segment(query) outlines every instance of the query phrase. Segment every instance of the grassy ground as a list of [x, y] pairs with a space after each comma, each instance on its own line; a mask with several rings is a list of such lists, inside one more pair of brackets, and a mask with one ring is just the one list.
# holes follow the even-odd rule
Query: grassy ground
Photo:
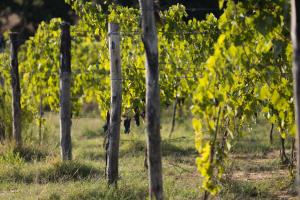
[[[120, 177], [118, 189], [107, 188], [104, 173], [105, 162], [104, 157], [103, 142], [104, 136], [101, 128], [104, 123], [93, 117], [84, 117], [73, 120], [72, 133], [74, 161], [61, 164], [59, 154], [59, 123], [57, 115], [47, 114], [47, 120], [48, 124], [44, 136], [44, 143], [39, 147], [34, 139], [37, 135], [35, 126], [28, 127], [25, 140], [26, 149], [14, 150], [8, 145], [0, 147], [0, 199], [84, 199], [126, 199], [130, 200], [139, 199], [147, 199], [148, 194], [147, 172], [144, 168], [145, 131], [143, 126], [139, 127], [133, 126], [130, 135], [121, 134], [120, 163]], [[223, 189], [221, 193], [216, 199], [289, 199], [295, 196], [293, 183], [286, 166], [282, 165], [279, 156], [279, 147], [278, 136], [274, 135], [275, 145], [270, 145], [268, 139], [269, 127], [262, 122], [261, 125], [254, 128], [251, 133], [244, 136], [234, 145], [233, 151], [227, 164], [227, 170], [223, 182]], [[196, 153], [194, 149], [194, 135], [190, 123], [190, 119], [177, 124], [175, 131], [171, 140], [168, 137], [170, 126], [170, 118], [164, 117], [162, 121], [164, 186], [166, 199], [183, 200], [201, 199], [201, 194], [199, 187], [202, 180], [196, 170], [195, 161]]]
[[[224, 188], [220, 196], [226, 197], [220, 199], [295, 199], [296, 195], [293, 175], [291, 174], [287, 164], [283, 164], [280, 158], [281, 143], [278, 132], [274, 131], [274, 141], [272, 145], [270, 144], [269, 135], [271, 126], [260, 120], [257, 125], [252, 127], [253, 129], [244, 133], [242, 137], [238, 139], [232, 150], [228, 163], [227, 172], [223, 182], [224, 182]], [[291, 148], [291, 138], [287, 138], [286, 143], [287, 150]], [[288, 155], [291, 151], [287, 151]]]

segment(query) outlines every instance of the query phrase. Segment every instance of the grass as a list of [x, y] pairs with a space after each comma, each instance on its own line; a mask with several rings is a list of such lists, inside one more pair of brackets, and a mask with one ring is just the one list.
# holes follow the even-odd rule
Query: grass
[[[103, 146], [104, 135], [102, 130], [103, 122], [94, 116], [74, 118], [72, 124], [73, 161], [62, 163], [60, 159], [59, 142], [59, 126], [58, 115], [48, 114], [43, 143], [40, 146], [28, 139], [25, 146], [21, 149], [14, 149], [8, 145], [2, 147], [0, 151], [0, 199], [37, 199], [50, 200], [65, 199], [69, 200], [94, 199], [121, 200], [148, 199], [148, 186], [147, 171], [144, 167], [145, 135], [145, 126], [137, 127], [133, 122], [131, 132], [128, 136], [121, 131], [119, 174], [118, 188], [108, 188], [104, 177], [105, 157]], [[274, 144], [270, 145], [268, 140], [269, 126], [262, 121], [249, 132], [237, 140], [227, 162], [226, 172], [222, 181], [222, 191], [216, 199], [293, 199], [295, 195], [293, 180], [289, 175], [287, 167], [281, 163], [279, 155], [280, 145], [278, 134], [274, 134]], [[201, 178], [196, 169], [195, 160], [197, 154], [194, 148], [194, 135], [189, 117], [177, 124], [172, 139], [168, 139], [171, 121], [170, 117], [163, 117], [162, 122], [162, 139], [164, 186], [166, 199], [177, 200], [188, 200], [199, 199], [203, 196], [200, 190]], [[34, 126], [27, 132], [31, 138], [35, 135], [36, 130]]]
[[[269, 139], [270, 126], [263, 121], [259, 121], [257, 125], [252, 127], [252, 131], [244, 133], [242, 137], [238, 139], [234, 146], [227, 164], [227, 170], [226, 177], [223, 181], [223, 189], [220, 195], [227, 197], [224, 199], [296, 199], [296, 195], [294, 183], [294, 178], [290, 173], [286, 164], [283, 164], [280, 158], [280, 154], [281, 146], [278, 132], [274, 132], [274, 142], [271, 146]], [[286, 148], [290, 150], [291, 144], [291, 138], [287, 138]]]

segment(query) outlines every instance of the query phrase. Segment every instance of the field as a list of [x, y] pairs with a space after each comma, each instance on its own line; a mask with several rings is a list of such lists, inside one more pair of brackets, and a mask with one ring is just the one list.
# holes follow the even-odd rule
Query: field
[[[130, 135], [121, 134], [120, 164], [120, 178], [117, 189], [107, 187], [104, 175], [105, 157], [103, 146], [104, 135], [102, 130], [103, 122], [93, 115], [73, 119], [72, 129], [73, 151], [74, 161], [64, 163], [60, 162], [59, 143], [59, 116], [47, 113], [47, 124], [44, 130], [43, 145], [37, 145], [36, 139], [36, 127], [32, 126], [27, 129], [25, 141], [26, 146], [21, 149], [14, 150], [7, 145], [1, 147], [0, 168], [0, 199], [99, 199], [148, 199], [148, 186], [147, 171], [144, 167], [145, 131], [143, 126], [137, 127], [133, 123]], [[296, 195], [292, 178], [287, 167], [281, 164], [279, 153], [280, 145], [278, 135], [274, 132], [274, 145], [269, 145], [269, 125], [262, 120], [252, 130], [237, 140], [234, 150], [227, 161], [227, 167], [223, 182], [222, 191], [216, 199], [294, 199]], [[163, 153], [163, 164], [164, 186], [166, 199], [189, 200], [202, 198], [200, 188], [201, 178], [196, 168], [195, 161], [196, 153], [194, 149], [194, 135], [191, 125], [191, 121], [188, 117], [183, 120], [178, 120], [172, 139], [168, 139], [171, 121], [169, 112], [165, 112], [162, 121]]]

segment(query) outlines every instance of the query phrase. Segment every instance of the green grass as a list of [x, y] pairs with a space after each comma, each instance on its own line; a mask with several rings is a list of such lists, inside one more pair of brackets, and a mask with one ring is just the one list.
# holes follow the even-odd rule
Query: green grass
[[[73, 161], [62, 163], [60, 159], [59, 140], [59, 123], [57, 115], [47, 114], [47, 125], [45, 129], [43, 142], [40, 147], [34, 139], [37, 135], [36, 127], [32, 126], [27, 132], [26, 146], [16, 150], [9, 145], [3, 146], [0, 151], [0, 199], [71, 199], [102, 199], [113, 200], [126, 199], [131, 200], [148, 198], [148, 184], [147, 171], [144, 167], [145, 137], [145, 126], [137, 127], [132, 122], [132, 132], [128, 135], [124, 134], [121, 130], [119, 173], [119, 180], [117, 188], [107, 186], [104, 174], [105, 160], [105, 153], [103, 147], [104, 134], [102, 128], [103, 122], [92, 116], [73, 119], [72, 127]], [[269, 126], [262, 121], [249, 132], [235, 142], [232, 152], [227, 162], [226, 172], [222, 181], [222, 191], [216, 199], [287, 199], [295, 197], [295, 193], [292, 179], [289, 175], [287, 167], [281, 163], [279, 155], [280, 145], [278, 134], [274, 133], [274, 144], [270, 145], [268, 140]], [[170, 117], [163, 117], [162, 122], [162, 139], [164, 187], [166, 199], [177, 200], [188, 200], [199, 199], [203, 196], [200, 190], [201, 178], [196, 169], [195, 160], [197, 154], [194, 148], [194, 135], [191, 125], [191, 121], [188, 117], [177, 124], [172, 139], [168, 139], [171, 121]]]

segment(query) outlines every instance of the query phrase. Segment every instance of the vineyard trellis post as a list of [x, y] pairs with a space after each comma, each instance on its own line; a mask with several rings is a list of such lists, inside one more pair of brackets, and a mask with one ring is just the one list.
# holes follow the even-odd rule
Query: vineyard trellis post
[[63, 160], [72, 160], [72, 153], [71, 132], [71, 123], [72, 125], [71, 118], [71, 96], [70, 92], [71, 82], [71, 45], [70, 28], [70, 24], [67, 22], [63, 22], [61, 25], [61, 36], [60, 59], [60, 133], [61, 151], [61, 155]]
[[300, 2], [296, 0], [291, 0], [292, 11], [291, 18], [291, 34], [293, 45], [293, 64], [294, 86], [295, 108], [295, 110], [297, 131], [296, 138], [297, 160], [297, 176], [296, 185], [298, 193], [298, 199], [300, 199], [300, 140], [300, 87]]
[[163, 199], [163, 191], [162, 168], [161, 138], [160, 133], [160, 99], [159, 76], [158, 51], [158, 43], [154, 12], [154, 0], [139, 0], [142, 16], [142, 30], [143, 28], [142, 38], [146, 54], [146, 114], [147, 146], [148, 162], [149, 184], [149, 191], [150, 199], [154, 198], [158, 200]]
[[[2, 119], [0, 116], [0, 142], [3, 142], [5, 139], [6, 135], [5, 130], [6, 132], [5, 128], [4, 119], [5, 116], [2, 116]], [[0, 105], [2, 110], [4, 111], [5, 109], [5, 92], [2, 92], [4, 93], [1, 96]], [[4, 76], [3, 78], [1, 74], [0, 76], [0, 86], [3, 90], [4, 91], [4, 84], [5, 86], [4, 78]], [[0, 36], [1, 38], [1, 34]], [[1, 52], [1, 48], [0, 50]]]
[[[0, 142], [3, 142], [5, 138], [5, 124], [4, 120], [5, 116], [2, 116], [2, 119], [0, 116]], [[0, 34], [0, 53], [3, 53], [4, 56], [5, 46], [5, 42], [2, 34]], [[4, 91], [1, 96], [0, 105], [2, 110], [4, 111], [5, 109], [5, 93]], [[1, 74], [0, 77], [0, 87], [2, 88], [3, 92], [5, 88], [4, 89], [5, 83], [4, 78]]]
[[11, 70], [10, 68], [11, 76], [12, 96], [12, 126], [14, 142], [15, 142], [17, 146], [21, 146], [22, 144], [21, 129], [21, 106], [20, 101], [21, 97], [20, 82], [19, 78], [18, 59], [18, 33], [10, 33], [10, 40], [11, 44], [10, 49], [10, 62]]
[[176, 95], [173, 106], [173, 107], [172, 122], [170, 131], [169, 136], [170, 139], [172, 136], [172, 134], [174, 131], [176, 120], [176, 113], [178, 101], [178, 98], [177, 93]]
[[116, 184], [118, 179], [118, 170], [119, 148], [120, 132], [121, 116], [122, 94], [122, 80], [121, 65], [120, 44], [120, 40], [119, 25], [116, 23], [109, 23], [108, 31], [109, 37], [109, 43], [110, 65], [111, 91], [111, 106], [109, 127], [108, 134], [107, 167], [107, 174], [108, 184]]
[[43, 124], [42, 122], [44, 113], [43, 110], [43, 98], [42, 94], [40, 94], [40, 98], [39, 113], [39, 125], [38, 123], [39, 128], [39, 132], [38, 137], [39, 143], [41, 146], [42, 142], [42, 124]]

